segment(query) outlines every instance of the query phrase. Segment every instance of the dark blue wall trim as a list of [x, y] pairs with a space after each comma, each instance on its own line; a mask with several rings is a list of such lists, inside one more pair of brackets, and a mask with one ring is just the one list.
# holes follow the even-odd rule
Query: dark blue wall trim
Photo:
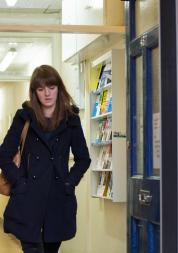
[[156, 226], [151, 223], [148, 223], [147, 228], [148, 241], [147, 248], [148, 246], [147, 251], [148, 253], [160, 253], [158, 252], [157, 252], [156, 241], [156, 232], [154, 227]]
[[138, 253], [139, 251], [139, 237], [138, 230], [137, 221], [136, 219], [132, 217], [131, 220], [131, 233], [129, 233], [133, 236], [129, 239], [131, 239], [130, 242], [130, 251], [128, 252], [134, 253]]
[[152, 128], [153, 130], [152, 123], [152, 116], [153, 118], [152, 109], [152, 57], [151, 53], [152, 53], [151, 49], [149, 49], [145, 47], [144, 49], [143, 47], [143, 71], [144, 69], [143, 78], [143, 92], [144, 110], [143, 108], [144, 114], [144, 169], [144, 177], [147, 177], [152, 175], [153, 167], [153, 133]]
[[[135, 39], [135, 0], [131, 0], [131, 1], [125, 3], [126, 17], [126, 27], [127, 33], [126, 31], [127, 57], [127, 98], [129, 98], [131, 93], [134, 94], [131, 98], [127, 100], [127, 116], [128, 114], [127, 123], [128, 121], [127, 134], [128, 140], [130, 143], [130, 150], [128, 156], [129, 157], [128, 162], [128, 176], [131, 176], [136, 174], [136, 74], [135, 63], [135, 59], [131, 57], [129, 57], [130, 53], [129, 54], [130, 48], [130, 42], [134, 37]], [[134, 156], [130, 157], [130, 152], [132, 152], [133, 150], [133, 155]]]

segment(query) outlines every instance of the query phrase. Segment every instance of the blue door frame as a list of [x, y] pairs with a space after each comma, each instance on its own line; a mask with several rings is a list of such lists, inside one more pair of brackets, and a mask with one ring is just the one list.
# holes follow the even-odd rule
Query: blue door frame
[[[127, 25], [127, 56], [128, 98], [128, 126], [127, 133], [129, 145], [128, 157], [128, 253], [160, 253], [160, 176], [153, 176], [153, 127], [152, 88], [152, 50], [158, 47], [158, 38], [159, 32], [158, 27], [154, 27], [150, 30], [145, 32], [138, 37], [135, 37], [135, 1], [130, 1], [126, 3]], [[143, 168], [143, 172], [141, 176], [138, 172], [138, 169], [137, 130], [138, 119], [137, 114], [137, 91], [136, 66], [136, 59], [142, 55], [142, 63], [143, 77], [142, 84], [143, 94], [142, 92], [143, 100]]]
[[[157, 221], [160, 219], [160, 230], [158, 226], [154, 226], [152, 222], [148, 223], [146, 218], [140, 219], [139, 208], [135, 207], [134, 202], [138, 204], [138, 198], [133, 201], [134, 196], [139, 192], [133, 193], [136, 188], [135, 186], [141, 182], [137, 179], [133, 180], [132, 177], [137, 174], [136, 163], [137, 152], [136, 151], [136, 134], [136, 118], [132, 116], [136, 114], [136, 73], [135, 58], [130, 55], [130, 50], [132, 47], [132, 55], [135, 51], [140, 51], [131, 43], [135, 38], [135, 0], [125, 1], [127, 34], [126, 38], [127, 50], [127, 74], [128, 86], [127, 91], [128, 95], [127, 108], [128, 116], [127, 121], [128, 125], [127, 133], [129, 146], [128, 153], [128, 253], [135, 253], [142, 252], [155, 253], [159, 252], [164, 253], [178, 253], [178, 205], [177, 201], [178, 195], [177, 142], [177, 65], [177, 55], [176, 20], [176, 13], [178, 15], [178, 5], [175, 0], [167, 1], [160, 1], [160, 17], [159, 30], [155, 31], [159, 33], [160, 61], [161, 62], [160, 71], [161, 126], [161, 148], [162, 152], [161, 161], [161, 166], [160, 189], [161, 203], [157, 202], [158, 207], [160, 204], [160, 218], [158, 214], [154, 213]], [[144, 165], [146, 164], [148, 169], [144, 173], [143, 178], [149, 177], [152, 172], [152, 166], [151, 149], [152, 145], [150, 141], [148, 146], [144, 147]], [[144, 118], [144, 122], [150, 117], [151, 113], [151, 107], [149, 107], [152, 90], [148, 89], [152, 87], [144, 86], [148, 81], [146, 76], [143, 83], [144, 87], [144, 96], [147, 94], [148, 101], [144, 100], [144, 114], [148, 116]], [[144, 124], [144, 144], [148, 139], [152, 140], [152, 134], [149, 130], [151, 123], [152, 117], [148, 124]], [[143, 53], [143, 64], [148, 65], [150, 61], [150, 50], [145, 48], [147, 52]], [[147, 247], [144, 246], [147, 239]], [[160, 248], [158, 245], [160, 241]]]

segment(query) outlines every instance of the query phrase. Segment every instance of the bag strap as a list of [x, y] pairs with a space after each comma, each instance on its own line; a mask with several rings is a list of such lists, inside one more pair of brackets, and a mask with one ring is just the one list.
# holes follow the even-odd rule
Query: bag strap
[[20, 146], [21, 146], [20, 150], [21, 156], [23, 151], [26, 138], [30, 123], [29, 121], [26, 121], [23, 128], [21, 135], [20, 142]]

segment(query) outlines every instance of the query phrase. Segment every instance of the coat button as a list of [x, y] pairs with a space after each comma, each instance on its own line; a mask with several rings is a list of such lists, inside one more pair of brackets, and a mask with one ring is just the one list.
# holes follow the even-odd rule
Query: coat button
[[56, 138], [56, 142], [60, 141], [59, 140], [59, 138]]
[[36, 178], [36, 176], [34, 174], [33, 177], [34, 181]]
[[38, 161], [40, 157], [38, 156], [36, 156], [36, 158]]
[[59, 178], [59, 176], [55, 176], [55, 179], [58, 180]]
[[54, 160], [54, 157], [50, 157], [50, 160]]
[[39, 140], [38, 136], [36, 139], [37, 143]]

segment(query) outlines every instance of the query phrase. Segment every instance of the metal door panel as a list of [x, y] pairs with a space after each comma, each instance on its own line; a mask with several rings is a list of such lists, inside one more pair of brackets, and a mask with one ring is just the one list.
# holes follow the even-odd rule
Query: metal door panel
[[157, 223], [159, 224], [160, 216], [159, 210], [160, 200], [160, 192], [158, 191], [160, 182], [158, 181], [160, 180], [145, 179], [141, 180], [136, 178], [132, 178], [129, 183], [130, 187], [130, 194], [129, 192], [130, 200], [129, 198], [130, 206], [130, 215], [137, 218], [144, 220], [149, 220], [150, 222]]

